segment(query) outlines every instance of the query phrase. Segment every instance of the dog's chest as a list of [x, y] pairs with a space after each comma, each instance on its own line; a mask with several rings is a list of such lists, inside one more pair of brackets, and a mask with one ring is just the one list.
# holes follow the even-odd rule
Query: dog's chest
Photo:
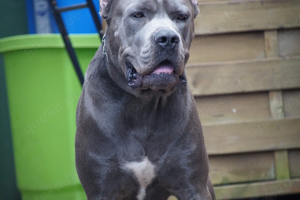
[[138, 195], [137, 198], [138, 200], [142, 200], [144, 199], [146, 194], [145, 191], [148, 185], [151, 183], [155, 176], [155, 167], [151, 161], [146, 157], [140, 162], [129, 162], [125, 163], [122, 167], [125, 171], [132, 173], [138, 182], [140, 186], [140, 190]]

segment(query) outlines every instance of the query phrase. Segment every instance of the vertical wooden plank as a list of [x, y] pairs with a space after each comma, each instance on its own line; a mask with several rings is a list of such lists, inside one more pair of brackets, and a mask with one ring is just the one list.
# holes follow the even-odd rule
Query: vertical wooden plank
[[282, 91], [271, 91], [270, 93], [269, 91], [270, 107], [270, 111], [272, 119], [276, 119], [277, 120], [282, 119], [284, 118], [283, 105]]
[[264, 32], [265, 40], [265, 47], [266, 57], [268, 58], [279, 57], [278, 42], [278, 35], [276, 30], [271, 30], [273, 31], [266, 31]]
[[[290, 177], [289, 164], [288, 155], [288, 151], [286, 150], [281, 150], [279, 151], [275, 151], [275, 158], [276, 176], [277, 180], [289, 179]], [[276, 120], [283, 119], [284, 117], [283, 104], [282, 91], [270, 91], [269, 94], [270, 106], [270, 110], [272, 119]], [[278, 40], [278, 34], [276, 30], [271, 30], [273, 31], [266, 31], [264, 32], [265, 40], [265, 47], [266, 57], [269, 58], [279, 57]]]
[[[282, 91], [271, 91], [269, 94], [270, 107], [271, 117], [274, 119], [282, 119], [284, 118], [283, 105]], [[265, 50], [267, 58], [270, 58], [279, 57], [278, 44], [278, 35], [276, 30], [271, 30], [273, 31], [266, 31], [264, 32], [265, 40]]]
[[[282, 150], [278, 151], [275, 151], [275, 162], [276, 176], [277, 180], [282, 180], [291, 178], [290, 177], [289, 165], [288, 156], [288, 151], [286, 150]], [[273, 91], [269, 93], [270, 101], [270, 111], [273, 119], [277, 120], [282, 119], [284, 118], [283, 107], [282, 95], [282, 91]]]
[[280, 151], [276, 151], [275, 154], [276, 172], [276, 176], [277, 180], [281, 180], [288, 179], [290, 178], [289, 165], [288, 154], [287, 150], [284, 150]]

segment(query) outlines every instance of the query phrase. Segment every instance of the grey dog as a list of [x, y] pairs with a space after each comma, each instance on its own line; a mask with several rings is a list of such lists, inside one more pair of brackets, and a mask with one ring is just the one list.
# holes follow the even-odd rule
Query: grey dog
[[88, 200], [167, 200], [170, 195], [176, 196], [180, 200], [213, 200], [215, 195], [208, 174], [209, 170], [207, 153], [205, 147], [201, 125], [194, 100], [187, 83], [185, 71], [185, 66], [189, 58], [189, 50], [194, 34], [194, 19], [199, 12], [197, 0], [100, 0], [102, 18], [107, 21], [107, 29], [105, 39], [95, 55], [88, 68], [82, 93], [77, 107], [76, 158], [76, 166], [79, 177], [87, 196]]

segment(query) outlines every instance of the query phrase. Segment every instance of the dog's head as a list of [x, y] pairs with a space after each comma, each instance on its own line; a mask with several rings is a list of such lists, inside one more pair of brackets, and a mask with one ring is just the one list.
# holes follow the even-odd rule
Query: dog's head
[[118, 77], [122, 76], [128, 90], [153, 91], [168, 91], [185, 82], [185, 66], [189, 58], [189, 50], [194, 34], [194, 19], [199, 12], [197, 0], [100, 0], [101, 11], [100, 13], [103, 19], [107, 20], [106, 46], [108, 59], [117, 69], [118, 72], [111, 71], [110, 73], [119, 73]]

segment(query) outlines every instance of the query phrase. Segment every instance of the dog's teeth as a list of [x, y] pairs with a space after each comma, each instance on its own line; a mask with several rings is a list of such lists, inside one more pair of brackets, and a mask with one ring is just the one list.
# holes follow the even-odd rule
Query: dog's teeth
[[160, 73], [157, 75], [161, 76], [165, 75], [169, 75], [174, 74], [172, 72], [170, 73], [162, 72], [164, 73]]

